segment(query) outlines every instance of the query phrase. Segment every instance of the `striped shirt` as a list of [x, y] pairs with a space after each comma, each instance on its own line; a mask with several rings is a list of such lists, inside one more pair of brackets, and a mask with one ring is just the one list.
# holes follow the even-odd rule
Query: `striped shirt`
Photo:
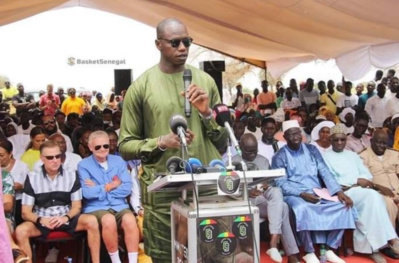
[[82, 199], [82, 192], [79, 179], [76, 172], [60, 167], [60, 170], [57, 176], [52, 180], [46, 173], [43, 165], [41, 169], [29, 173], [25, 182], [24, 190], [22, 198], [22, 205], [29, 205], [33, 206], [33, 212], [40, 217], [45, 217], [64, 216], [69, 212], [72, 201], [78, 201]]

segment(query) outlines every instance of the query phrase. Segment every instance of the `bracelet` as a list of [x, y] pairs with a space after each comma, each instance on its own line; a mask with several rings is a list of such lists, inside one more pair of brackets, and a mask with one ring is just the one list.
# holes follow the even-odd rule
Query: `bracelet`
[[67, 222], [68, 224], [71, 220], [71, 217], [70, 216], [66, 214], [66, 215], [63, 216], [66, 217], [67, 217], [68, 221]]
[[160, 142], [162, 138], [162, 136], [159, 136], [157, 142], [158, 149], [162, 151], [166, 151], [167, 148], [161, 148], [160, 146]]

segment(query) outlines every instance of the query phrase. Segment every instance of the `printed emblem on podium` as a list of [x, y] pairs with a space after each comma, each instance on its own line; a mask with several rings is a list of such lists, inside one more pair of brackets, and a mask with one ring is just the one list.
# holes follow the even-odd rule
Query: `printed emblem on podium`
[[238, 216], [234, 221], [232, 231], [237, 238], [241, 240], [242, 240], [253, 237], [252, 236], [252, 221], [250, 216]]
[[209, 243], [214, 242], [219, 232], [219, 227], [218, 222], [212, 219], [207, 219], [200, 222], [200, 237], [202, 242]]
[[219, 236], [217, 237], [215, 245], [216, 245], [216, 249], [220, 254], [224, 256], [228, 256], [232, 254], [235, 250], [237, 245], [237, 241], [233, 233], [228, 232], [224, 232], [224, 233], [219, 234]]

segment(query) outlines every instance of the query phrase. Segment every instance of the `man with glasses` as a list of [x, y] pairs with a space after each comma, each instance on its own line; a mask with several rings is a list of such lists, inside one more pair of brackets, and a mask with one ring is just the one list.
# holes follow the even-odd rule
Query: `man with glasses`
[[[189, 129], [187, 133], [188, 155], [199, 159], [204, 163], [208, 163], [214, 159], [221, 159], [217, 149], [226, 144], [227, 134], [225, 129], [218, 126], [212, 116], [212, 108], [215, 104], [220, 103], [220, 99], [215, 81], [206, 73], [186, 64], [189, 48], [193, 40], [189, 35], [186, 27], [180, 20], [168, 18], [159, 23], [157, 27], [157, 38], [155, 42], [156, 47], [160, 52], [160, 62], [148, 70], [136, 80], [128, 90], [123, 103], [123, 111], [119, 141], [119, 151], [125, 160], [142, 159], [143, 173], [140, 178], [144, 211], [144, 225], [145, 247], [146, 254], [152, 257], [153, 262], [159, 262], [166, 263], [171, 261], [170, 205], [171, 201], [177, 200], [182, 194], [175, 192], [147, 193], [147, 186], [151, 184], [155, 178], [153, 174], [159, 172], [166, 172], [166, 161], [172, 156], [181, 156], [179, 137], [170, 131], [169, 120], [172, 115], [178, 113], [184, 115], [184, 96], [188, 97], [192, 107], [191, 117], [187, 119]], [[192, 69], [192, 81], [187, 94], [183, 95], [183, 69]]]
[[354, 206], [358, 213], [358, 217], [356, 221], [356, 228], [354, 232], [354, 250], [359, 253], [369, 254], [371, 259], [375, 262], [380, 263], [387, 262], [378, 250], [386, 247], [389, 242], [392, 250], [388, 249], [384, 249], [388, 255], [398, 258], [395, 253], [399, 253], [399, 241], [394, 228], [390, 221], [384, 201], [380, 194], [381, 193], [390, 197], [395, 197], [390, 189], [381, 185], [372, 182], [372, 176], [369, 170], [365, 166], [359, 156], [355, 153], [344, 149], [347, 139], [343, 123], [331, 128], [331, 133], [330, 138], [332, 146], [332, 151], [327, 151], [323, 156], [326, 163], [337, 181], [345, 192], [353, 201]]
[[60, 105], [60, 99], [58, 95], [54, 94], [53, 89], [53, 85], [48, 83], [47, 88], [47, 93], [41, 96], [39, 102], [39, 109], [43, 111], [45, 115], [54, 116], [57, 110], [59, 109]]
[[[289, 209], [286, 203], [284, 203], [281, 191], [278, 187], [273, 187], [274, 183], [273, 180], [267, 182], [267, 184], [263, 184], [261, 189], [252, 188], [249, 192], [250, 197], [253, 204], [259, 207], [260, 217], [269, 221], [270, 241], [270, 249], [266, 252], [274, 262], [282, 262], [282, 258], [277, 247], [281, 238], [286, 253], [289, 258], [288, 262], [297, 263], [298, 261], [297, 255], [299, 252], [291, 227], [289, 219]], [[258, 145], [257, 138], [252, 134], [247, 133], [242, 136], [239, 144], [242, 151], [242, 159], [246, 164], [249, 171], [254, 170], [269, 170], [269, 162], [266, 157], [258, 154]], [[241, 157], [237, 155], [232, 158], [233, 163], [240, 163]]]
[[345, 149], [348, 150], [358, 153], [362, 152], [365, 149], [370, 146], [370, 136], [364, 133], [367, 131], [369, 122], [369, 116], [365, 113], [363, 113], [358, 115], [355, 121], [354, 125], [354, 129], [353, 133], [348, 136]]
[[75, 113], [79, 115], [79, 116], [83, 114], [83, 110], [85, 105], [86, 105], [85, 101], [83, 99], [76, 96], [76, 91], [74, 88], [70, 88], [68, 92], [69, 97], [66, 99], [64, 101], [61, 107], [61, 111], [65, 113], [66, 117], [67, 116], [71, 113]]
[[100, 235], [96, 218], [91, 215], [80, 214], [82, 205], [82, 191], [77, 174], [73, 171], [65, 169], [61, 166], [61, 158], [62, 154], [57, 143], [52, 141], [45, 141], [40, 148], [40, 157], [43, 165], [40, 169], [30, 173], [26, 179], [22, 199], [22, 216], [25, 222], [19, 225], [15, 232], [19, 245], [27, 254], [31, 259], [32, 253], [30, 243], [30, 238], [35, 237], [40, 237], [45, 239], [51, 231], [63, 231], [73, 235], [78, 231], [87, 231], [88, 239], [92, 262], [99, 263], [100, 241]]
[[[336, 256], [332, 249], [336, 249], [340, 246], [345, 229], [355, 229], [355, 222], [356, 212], [352, 208], [352, 200], [342, 190], [325, 163], [319, 151], [315, 146], [302, 143], [302, 134], [297, 120], [291, 120], [283, 122], [284, 139], [287, 141], [287, 145], [281, 148], [274, 156], [272, 160], [272, 169], [278, 169], [282, 168], [286, 170], [286, 177], [276, 179], [276, 185], [282, 189], [284, 200], [294, 211], [296, 223], [296, 228], [300, 243], [304, 248], [306, 255], [302, 258], [308, 263], [320, 262], [316, 256], [313, 244], [326, 244], [327, 248], [326, 255], [327, 261], [341, 263], [345, 261]], [[322, 189], [321, 180], [327, 188], [330, 195], [334, 196], [337, 195], [339, 202], [333, 202], [322, 200], [316, 193], [318, 189]]]
[[128, 171], [126, 163], [121, 157], [109, 154], [110, 144], [108, 134], [103, 131], [95, 131], [89, 135], [88, 146], [93, 154], [80, 162], [78, 166], [78, 171], [85, 201], [83, 212], [92, 214], [96, 217], [101, 227], [102, 237], [106, 248], [113, 263], [120, 263], [118, 244], [118, 228], [122, 229], [124, 233], [124, 239], [128, 254], [129, 263], [137, 263], [139, 238], [139, 233], [135, 217], [130, 209], [126, 198], [131, 194], [132, 184], [132, 180]]

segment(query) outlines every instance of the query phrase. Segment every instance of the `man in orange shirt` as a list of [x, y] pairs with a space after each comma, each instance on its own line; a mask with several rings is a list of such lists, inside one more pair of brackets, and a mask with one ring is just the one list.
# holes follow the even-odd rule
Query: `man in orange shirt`
[[269, 109], [277, 110], [276, 109], [276, 96], [273, 92], [269, 92], [268, 89], [268, 82], [265, 80], [261, 81], [262, 93], [259, 94], [257, 98], [258, 108], [263, 116], [264, 114], [264, 110]]

